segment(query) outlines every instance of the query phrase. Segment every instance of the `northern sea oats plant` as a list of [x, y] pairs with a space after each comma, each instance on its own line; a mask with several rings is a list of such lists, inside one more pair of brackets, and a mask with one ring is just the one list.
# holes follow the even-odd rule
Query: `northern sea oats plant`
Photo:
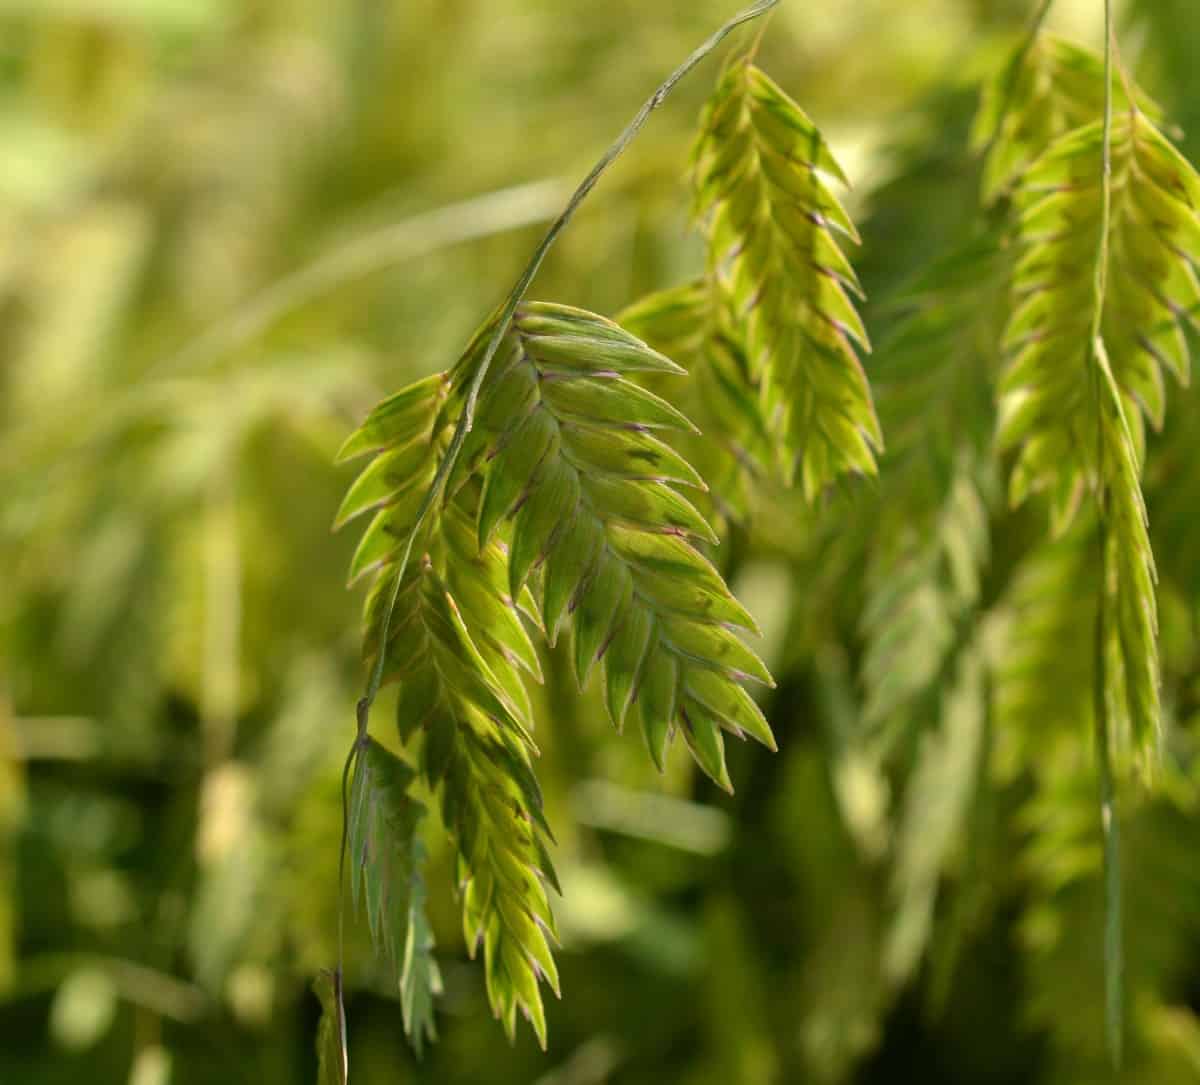
[[[342, 458], [371, 457], [344, 500], [337, 523], [368, 517], [350, 579], [369, 578], [363, 650], [371, 675], [345, 771], [344, 865], [379, 952], [394, 964], [406, 1030], [418, 1051], [433, 1036], [439, 973], [422, 901], [422, 796], [435, 802], [455, 850], [465, 943], [481, 952], [489, 1002], [511, 1037], [521, 1014], [546, 1046], [542, 984], [559, 993], [551, 890], [556, 890], [527, 682], [542, 679], [538, 643], [567, 638], [579, 689], [597, 680], [614, 728], [637, 730], [657, 767], [677, 736], [706, 775], [729, 791], [725, 735], [776, 744], [751, 688], [773, 680], [746, 638], [758, 629], [713, 562], [721, 532], [752, 519], [759, 490], [796, 486], [814, 519], [826, 515], [828, 491], [866, 477], [881, 531], [872, 541], [861, 621], [864, 724], [878, 736], [880, 757], [914, 740], [920, 745], [901, 816], [885, 968], [896, 981], [912, 973], [928, 939], [942, 867], [978, 790], [986, 734], [1036, 745], [1039, 726], [1071, 720], [1070, 744], [1098, 757], [1106, 876], [1107, 1043], [1119, 1062], [1123, 1038], [1121, 875], [1115, 794], [1132, 753], [1152, 784], [1162, 734], [1155, 571], [1141, 482], [1147, 423], [1163, 425], [1167, 373], [1188, 380], [1187, 328], [1200, 310], [1200, 178], [1164, 132], [1162, 110], [1121, 71], [1108, 3], [1103, 57], [1044, 32], [1045, 2], [983, 93], [971, 140], [985, 162], [972, 234], [915, 278], [873, 363], [852, 254], [860, 235], [836, 194], [848, 181], [819, 128], [755, 62], [757, 45], [732, 53], [703, 112], [690, 168], [695, 219], [707, 253], [704, 275], [636, 302], [614, 321], [571, 306], [526, 299], [542, 258], [594, 184], [682, 77], [733, 31], [776, 6], [763, 0], [717, 31], [656, 93], [581, 186], [509, 295], [452, 367], [386, 398], [345, 443]], [[1007, 504], [1045, 503], [1049, 538], [1030, 538], [1001, 614], [984, 607], [991, 520], [1007, 489]], [[346, 1080], [340, 965], [323, 983], [322, 1080]], [[381, 684], [399, 681], [397, 754], [369, 734], [370, 711]]]
[[930, 1083], [1196, 1085], [1200, 1061], [1200, 390], [1188, 382], [1200, 291], [1200, 25], [1193, 0], [878, 0], [820, 5], [756, 3], [705, 43], [657, 90], [575, 193], [558, 172], [583, 167], [730, 0], [659, 4], [476, 0], [346, 3], [341, 0], [10, 0], [0, 9], [0, 1082], [189, 1085], [372, 1081], [866, 1085], [917, 1076]]

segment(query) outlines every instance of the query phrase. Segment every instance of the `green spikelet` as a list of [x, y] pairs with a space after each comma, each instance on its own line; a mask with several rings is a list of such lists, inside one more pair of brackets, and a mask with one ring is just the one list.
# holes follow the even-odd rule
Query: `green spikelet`
[[[600, 662], [609, 710], [618, 727], [632, 711], [660, 768], [672, 735], [679, 732], [702, 770], [728, 790], [722, 732], [775, 744], [761, 711], [740, 683], [746, 678], [771, 682], [763, 665], [737, 634], [755, 625], [693, 542], [717, 542], [707, 522], [679, 490], [705, 491], [703, 479], [661, 436], [694, 428], [672, 404], [629, 379], [682, 374], [680, 367], [610, 321], [567, 306], [523, 304], [481, 390], [477, 417], [434, 512], [417, 528], [418, 515], [495, 323], [485, 323], [454, 370], [419, 382], [383, 403], [345, 444], [343, 457], [374, 453], [338, 512], [338, 524], [373, 513], [351, 564], [351, 580], [375, 574], [365, 607], [365, 653], [373, 664], [394, 593], [381, 679], [401, 682], [398, 717], [402, 742], [418, 745], [420, 770], [440, 797], [443, 819], [458, 849], [465, 938], [472, 949], [482, 943], [489, 1001], [510, 1035], [519, 1011], [529, 1019], [542, 1045], [547, 1040], [539, 979], [559, 987], [550, 945], [554, 925], [544, 885], [555, 881], [544, 843], [549, 833], [532, 767], [533, 745], [525, 678], [542, 676], [525, 624], [540, 618], [551, 641], [565, 624], [573, 630], [575, 669], [581, 685]], [[406, 1019], [428, 1021], [431, 993], [401, 979]], [[421, 916], [407, 925], [405, 956], [431, 942]], [[395, 586], [396, 564], [411, 542], [414, 557]]]
[[1101, 371], [1101, 470], [1108, 479], [1107, 488], [1104, 595], [1106, 646], [1112, 661], [1106, 669], [1109, 698], [1116, 701], [1116, 718], [1127, 722], [1140, 748], [1156, 749], [1161, 738], [1161, 717], [1159, 697], [1158, 621], [1156, 591], [1157, 575], [1149, 537], [1147, 515], [1139, 478], [1139, 464], [1123, 405], [1101, 340], [1095, 344], [1096, 359]]
[[[380, 682], [400, 681], [399, 733], [441, 801], [442, 819], [457, 846], [465, 938], [472, 951], [482, 942], [489, 1001], [511, 1037], [521, 1011], [545, 1047], [546, 1029], [539, 980], [559, 986], [547, 936], [554, 928], [543, 882], [555, 882], [543, 839], [549, 835], [532, 766], [531, 712], [524, 681], [541, 673], [525, 627], [540, 622], [551, 643], [569, 625], [580, 686], [600, 664], [608, 710], [619, 729], [632, 711], [660, 769], [673, 734], [680, 733], [700, 768], [729, 791], [723, 732], [775, 745], [764, 716], [741, 682], [750, 678], [771, 684], [767, 669], [740, 637], [755, 624], [696, 546], [718, 542], [707, 520], [681, 491], [708, 492], [704, 477], [663, 437], [695, 430], [683, 412], [641, 384], [684, 372], [675, 362], [610, 321], [576, 309], [522, 301], [544, 256], [579, 204], [676, 82], [735, 28], [773, 8], [775, 0], [760, 0], [716, 32], [662, 85], [578, 189], [508, 296], [450, 371], [418, 382], [382, 403], [346, 443], [341, 458], [374, 454], [339, 510], [337, 524], [373, 513], [351, 564], [351, 581], [374, 575], [366, 605], [365, 652], [373, 676], [359, 708], [359, 750], [373, 751], [364, 733]], [[766, 175], [784, 197], [774, 211], [803, 252], [779, 256], [806, 276], [805, 305], [788, 345], [746, 340], [720, 276], [684, 290], [641, 307], [646, 320], [702, 347], [707, 363], [700, 393], [718, 422], [720, 455], [743, 464], [765, 456], [778, 433], [791, 443], [783, 459], [789, 474], [799, 458], [810, 494], [848, 467], [871, 472], [878, 430], [849, 334], [865, 342], [865, 332], [842, 287], [855, 288], [854, 276], [826, 226], [855, 231], [812, 167], [838, 175], [837, 166], [803, 117], [762, 74], [747, 74], [748, 116], [763, 133]], [[401, 983], [406, 1021], [427, 1020], [431, 996]], [[411, 916], [404, 958], [432, 944], [421, 917]], [[722, 318], [699, 329], [699, 302], [715, 295]], [[847, 401], [844, 369], [852, 362], [864, 405]], [[801, 345], [808, 370], [797, 383]], [[809, 410], [815, 392], [827, 410]]]
[[[398, 726], [405, 745], [418, 744], [420, 771], [440, 796], [443, 820], [458, 848], [465, 937], [472, 950], [483, 942], [488, 991], [493, 1010], [511, 1033], [518, 1010], [529, 1019], [544, 1046], [546, 1021], [537, 981], [546, 977], [557, 992], [557, 973], [549, 946], [553, 923], [544, 883], [555, 883], [544, 840], [548, 833], [531, 759], [535, 754], [523, 673], [540, 680], [538, 657], [508, 589], [507, 553], [496, 539], [481, 549], [475, 541], [479, 486], [459, 482], [452, 497], [425, 522], [396, 596], [382, 673], [384, 682], [399, 681]], [[368, 663], [374, 663], [393, 585], [395, 568], [444, 449], [463, 394], [450, 373], [419, 382], [383, 403], [347, 442], [345, 455], [374, 450], [376, 455], [352, 487], [339, 513], [339, 524], [369, 512], [374, 514], [352, 562], [352, 579], [375, 573], [365, 610], [364, 650]], [[405, 1018], [415, 1039], [422, 1035], [416, 1024], [429, 1021], [435, 985], [426, 950], [433, 943], [422, 915], [414, 913], [404, 930], [401, 994]], [[486, 326], [467, 349], [466, 363], [481, 349]]]
[[858, 351], [870, 349], [867, 334], [851, 298], [862, 293], [839, 239], [858, 242], [858, 233], [828, 184], [847, 181], [819, 131], [790, 98], [752, 63], [740, 59], [728, 67], [705, 111], [695, 157], [696, 204], [707, 235], [710, 275], [726, 297], [726, 332], [743, 346], [750, 383], [757, 388], [773, 434], [781, 444], [781, 466], [789, 479], [798, 471], [809, 499], [843, 473], [875, 474], [875, 454], [884, 444]]
[[[1004, 68], [985, 83], [971, 135], [972, 145], [976, 150], [987, 150], [982, 182], [984, 204], [990, 204], [1011, 190], [1027, 169], [1057, 138], [1096, 119], [1104, 110], [1105, 86], [1103, 58], [1092, 51], [1048, 33], [1040, 33], [1014, 50]], [[1128, 109], [1130, 104], [1123, 85], [1115, 75], [1112, 87], [1114, 106], [1120, 112]], [[1141, 90], [1134, 90], [1137, 107], [1156, 120], [1161, 111]]]
[[[1013, 498], [1019, 500], [1033, 489], [1052, 489], [1060, 522], [1067, 520], [1080, 495], [1086, 463], [1095, 459], [1096, 425], [1087, 379], [1093, 262], [1089, 257], [1100, 229], [1103, 128], [1098, 122], [1064, 136], [1032, 167], [1016, 194], [1022, 251], [1014, 273], [1015, 307], [1003, 342], [1009, 360], [1002, 381], [1001, 445], [1024, 445], [1019, 468], [1013, 475]], [[1165, 410], [1164, 368], [1186, 382], [1190, 361], [1183, 323], [1195, 319], [1200, 293], [1194, 265], [1200, 257], [1200, 179], [1143, 113], [1136, 111], [1114, 118], [1112, 139], [1113, 203], [1109, 250], [1109, 284], [1101, 328], [1116, 385], [1128, 406], [1126, 413], [1134, 445], [1141, 453], [1143, 416], [1159, 427]], [[1076, 468], [1075, 473], [1058, 469], [1066, 462]]]
[[1103, 126], [1095, 123], [1062, 137], [1027, 173], [1016, 193], [1022, 249], [1014, 276], [1016, 304], [1005, 335], [1006, 365], [1001, 384], [999, 446], [1018, 450], [1009, 493], [1015, 503], [1038, 490], [1049, 496], [1056, 531], [1070, 525], [1085, 491], [1098, 488], [1104, 495], [1108, 556], [1104, 597], [1117, 650], [1111, 690], [1138, 744], [1151, 746], [1159, 728], [1154, 572], [1139, 481], [1146, 418], [1158, 427], [1165, 411], [1164, 368], [1186, 381], [1190, 359], [1183, 324], [1200, 308], [1200, 287], [1194, 265], [1200, 257], [1200, 179], [1143, 113], [1135, 109], [1114, 119], [1112, 131], [1113, 195], [1108, 250], [1109, 287], [1100, 321], [1101, 340], [1090, 342], [1095, 242], [1101, 223]]
[[631, 710], [640, 723], [652, 758], [661, 767], [672, 733], [681, 733], [701, 768], [725, 789], [731, 787], [724, 761], [722, 730], [774, 745], [763, 716], [739, 682], [747, 678], [771, 681], [760, 660], [738, 639], [737, 630], [754, 630], [754, 623], [694, 544], [717, 541], [706, 521], [679, 489], [703, 487], [702, 479], [659, 435], [692, 429], [687, 419], [666, 401], [630, 381], [628, 374], [679, 374], [678, 366], [610, 321], [570, 307], [530, 303], [520, 310], [502, 362], [490, 374], [476, 432], [481, 443], [484, 478], [478, 521], [479, 544], [486, 546], [504, 520], [513, 519], [508, 566], [510, 595], [521, 592], [534, 575], [543, 624], [552, 642], [567, 623], [573, 630], [575, 671], [581, 686], [600, 662], [609, 712], [619, 728]]
[[[548, 833], [530, 758], [536, 754], [517, 668], [531, 665], [534, 651], [508, 600], [496, 590], [494, 575], [502, 558], [498, 545], [472, 557], [470, 515], [456, 504], [442, 514], [442, 535], [411, 568], [400, 588], [384, 670], [385, 680], [399, 680], [398, 725], [405, 744], [420, 740], [419, 764], [428, 783], [440, 796], [442, 817], [458, 848], [465, 938], [472, 951], [483, 940], [490, 1001], [494, 1012], [511, 1027], [518, 1008], [531, 1020], [540, 1042], [545, 1043], [544, 1014], [537, 988], [537, 977], [546, 976], [557, 991], [557, 976], [546, 937], [554, 929], [544, 883], [554, 878], [543, 840]], [[367, 601], [367, 644], [375, 644], [390, 585], [382, 576]]]

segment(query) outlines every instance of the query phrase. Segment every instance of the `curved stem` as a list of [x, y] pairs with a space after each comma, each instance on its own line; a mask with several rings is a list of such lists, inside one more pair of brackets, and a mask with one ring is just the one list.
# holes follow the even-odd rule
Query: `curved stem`
[[1090, 341], [1093, 345], [1101, 336], [1103, 312], [1106, 297], [1109, 257], [1109, 239], [1111, 224], [1112, 190], [1112, 149], [1113, 97], [1112, 93], [1113, 53], [1112, 0], [1105, 0], [1105, 30], [1104, 75], [1105, 88], [1102, 150], [1101, 217], [1093, 290], [1093, 307]]
[[[1104, 956], [1105, 976], [1105, 1017], [1107, 1044], [1114, 1069], [1120, 1069], [1123, 1049], [1123, 986], [1122, 899], [1119, 825], [1114, 785], [1106, 690], [1106, 636], [1105, 599], [1101, 598], [1097, 612], [1094, 672], [1094, 706], [1096, 751], [1098, 767], [1101, 827], [1103, 839], [1103, 878], [1105, 909]], [[1099, 536], [1102, 559], [1106, 548], [1106, 529], [1101, 521]]]
[[[516, 311], [554, 243], [606, 171], [617, 160], [640, 131], [652, 113], [661, 106], [676, 85], [725, 40], [734, 30], [774, 9], [781, 0], [760, 0], [731, 18], [699, 46], [660, 85], [588, 173], [542, 239], [497, 315], [484, 351], [471, 378], [463, 408], [430, 487], [424, 497], [392, 575], [392, 583], [380, 630], [377, 651], [365, 693], [356, 706], [356, 738], [344, 767], [342, 784], [343, 828], [339, 862], [338, 900], [339, 932], [343, 924], [343, 888], [346, 842], [345, 810], [348, 775], [353, 761], [368, 732], [370, 712], [382, 683], [387, 648], [395, 607], [416, 539], [444, 487], [472, 427], [479, 394], [492, 361], [510, 327]], [[339, 933], [339, 958], [335, 978], [340, 980], [343, 965], [341, 939]], [[335, 993], [341, 1011], [340, 982]]]

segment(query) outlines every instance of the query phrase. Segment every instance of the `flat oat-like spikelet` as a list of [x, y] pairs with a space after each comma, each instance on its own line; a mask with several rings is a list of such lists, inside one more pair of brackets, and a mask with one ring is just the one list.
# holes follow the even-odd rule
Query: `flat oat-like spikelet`
[[1100, 487], [1107, 526], [1106, 620], [1117, 651], [1111, 680], [1119, 687], [1134, 737], [1149, 743], [1159, 730], [1154, 570], [1139, 479], [1146, 418], [1160, 426], [1165, 408], [1164, 368], [1186, 381], [1189, 361], [1183, 323], [1195, 320], [1200, 294], [1195, 265], [1200, 258], [1200, 179], [1144, 113], [1133, 109], [1115, 118], [1111, 130], [1112, 198], [1107, 253], [1108, 286], [1099, 320], [1100, 338], [1092, 342], [1096, 243], [1102, 227], [1104, 127], [1099, 121], [1063, 136], [1029, 169], [1016, 192], [1021, 252], [1014, 274], [1015, 305], [1003, 340], [1007, 358], [1001, 385], [999, 446], [1017, 451], [1009, 492], [1014, 503], [1039, 490], [1049, 495], [1056, 530], [1066, 530], [1087, 490]]
[[781, 445], [780, 459], [786, 478], [798, 474], [810, 499], [843, 473], [874, 474], [883, 439], [858, 351], [870, 349], [866, 329], [851, 298], [862, 294], [854, 271], [842, 248], [844, 241], [859, 242], [857, 232], [830, 185], [848, 182], [820, 132], [795, 102], [750, 61], [741, 58], [727, 68], [705, 110], [694, 163], [697, 208], [707, 236], [710, 274], [727, 297], [727, 331], [744, 346], [750, 380], [758, 389], [771, 430]]

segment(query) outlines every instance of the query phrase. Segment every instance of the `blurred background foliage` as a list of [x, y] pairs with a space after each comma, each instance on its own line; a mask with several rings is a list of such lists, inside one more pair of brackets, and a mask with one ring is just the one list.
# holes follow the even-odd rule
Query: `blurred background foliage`
[[[350, 474], [331, 465], [338, 443], [381, 395], [448, 364], [505, 290], [570, 188], [666, 71], [733, 10], [728, 0], [658, 3], [507, 0], [0, 0], [0, 1081], [31, 1085], [306, 1082], [315, 1079], [313, 973], [334, 961], [339, 772], [360, 684], [357, 599], [342, 587], [353, 540], [328, 529]], [[1104, 1080], [1098, 821], [1088, 727], [1070, 701], [1071, 650], [1087, 651], [1087, 612], [1041, 613], [1080, 562], [1070, 543], [1044, 545], [1036, 516], [1011, 514], [969, 440], [956, 449], [950, 501], [935, 509], [905, 464], [806, 510], [795, 496], [766, 493], [720, 555], [735, 588], [766, 630], [761, 649], [781, 683], [765, 702], [781, 751], [732, 750], [733, 799], [707, 785], [678, 750], [660, 778], [633, 737], [617, 738], [553, 653], [538, 706], [541, 777], [558, 843], [563, 1001], [549, 1005], [549, 1054], [524, 1030], [511, 1047], [487, 1012], [481, 972], [463, 953], [448, 853], [432, 833], [431, 907], [445, 982], [437, 1045], [418, 1064], [403, 1041], [398, 1003], [355, 924], [347, 958], [352, 1065], [358, 1082], [536, 1082], [540, 1085], [661, 1082], [1095, 1082]], [[872, 337], [883, 342], [899, 320], [889, 298], [969, 235], [979, 218], [979, 169], [967, 146], [978, 86], [1030, 13], [1026, 0], [861, 0], [781, 7], [766, 36], [761, 62], [821, 125], [853, 180]], [[1171, 751], [1160, 796], [1124, 795], [1130, 1050], [1125, 1081], [1200, 1082], [1200, 848], [1194, 720], [1200, 701], [1199, 401], [1181, 393], [1152, 449], [1147, 484], [1159, 568]], [[657, 116], [557, 247], [533, 292], [609, 314], [696, 271], [703, 257], [687, 229], [686, 159], [697, 116], [718, 68], [710, 61]], [[1124, 55], [1200, 153], [1200, 26], [1188, 0], [1133, 0], [1121, 9]], [[872, 365], [891, 450], [921, 447], [952, 409], [889, 370], [886, 349]], [[1096, 45], [1101, 4], [1058, 0], [1051, 25]], [[970, 346], [972, 306], [947, 299], [948, 345]]]

